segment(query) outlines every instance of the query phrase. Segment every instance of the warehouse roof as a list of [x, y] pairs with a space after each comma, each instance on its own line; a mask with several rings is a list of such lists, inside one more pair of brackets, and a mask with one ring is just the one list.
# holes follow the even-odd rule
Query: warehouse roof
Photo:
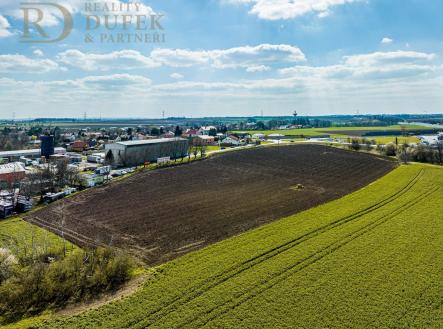
[[0, 174], [10, 174], [16, 172], [24, 172], [26, 171], [23, 164], [19, 162], [12, 162], [14, 163], [3, 164], [5, 165], [0, 165]]
[[[0, 152], [0, 158], [4, 157], [25, 156], [38, 156], [42, 153], [40, 149], [31, 149], [29, 150], [20, 150], [8, 151]], [[66, 149], [58, 147], [54, 150], [56, 154], [65, 153]]]
[[215, 138], [214, 136], [200, 135], [196, 137], [198, 137], [198, 138], [206, 140], [211, 140]]
[[131, 146], [136, 146], [150, 144], [154, 144], [170, 142], [177, 141], [186, 141], [186, 139], [180, 138], [163, 138], [159, 139], [143, 140], [133, 141], [117, 142], [116, 144], [122, 145], [130, 147]]

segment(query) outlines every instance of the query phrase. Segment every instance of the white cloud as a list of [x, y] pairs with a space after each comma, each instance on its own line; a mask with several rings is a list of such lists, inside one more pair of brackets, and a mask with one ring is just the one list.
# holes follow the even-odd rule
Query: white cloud
[[343, 63], [335, 65], [314, 67], [312, 66], [296, 66], [279, 70], [280, 74], [301, 77], [336, 79], [391, 79], [409, 76], [414, 76], [426, 73], [432, 73], [440, 68], [438, 65], [431, 65], [430, 62], [435, 58], [435, 54], [430, 54], [417, 52], [397, 51], [395, 52], [379, 52], [367, 54], [348, 56], [343, 57]]
[[57, 58], [61, 63], [89, 71], [97, 70], [102, 71], [106, 71], [114, 68], [127, 69], [125, 70], [139, 68], [141, 69], [157, 67], [161, 65], [154, 61], [149, 57], [143, 55], [139, 52], [134, 50], [124, 50], [103, 54], [84, 53], [78, 50], [72, 49], [58, 54]]
[[137, 75], [121, 74], [112, 74], [114, 75], [92, 76], [88, 76], [81, 78], [68, 80], [36, 81], [21, 81], [10, 79], [0, 78], [0, 96], [4, 93], [8, 94], [28, 95], [35, 101], [59, 101], [69, 99], [74, 102], [84, 98], [94, 102], [96, 97], [101, 97], [106, 102], [114, 98], [116, 92], [120, 94], [119, 98], [132, 97], [135, 95], [141, 95], [147, 92], [151, 86], [152, 82], [149, 78]]
[[33, 51], [33, 54], [39, 57], [43, 57], [44, 55], [43, 51], [39, 49], [37, 49]]
[[3, 38], [8, 37], [14, 35], [9, 31], [10, 25], [8, 21], [4, 16], [0, 15], [0, 38]]
[[320, 17], [325, 17], [329, 15], [331, 8], [339, 5], [343, 5], [359, 1], [360, 0], [228, 0], [223, 2], [242, 4], [251, 4], [250, 14], [256, 15], [262, 19], [269, 20], [290, 19], [312, 13], [316, 14]]
[[105, 71], [118, 67], [125, 70], [139, 68], [153, 68], [161, 66], [178, 67], [191, 67], [195, 66], [202, 67], [206, 66], [218, 69], [244, 69], [249, 72], [265, 71], [270, 69], [269, 65], [277, 63], [288, 63], [301, 62], [306, 60], [305, 56], [299, 48], [293, 46], [281, 44], [281, 45], [262, 44], [255, 46], [247, 46], [215, 50], [197, 50], [158, 48], [153, 50], [150, 54], [146, 56], [135, 50], [124, 50], [101, 54], [88, 53], [84, 53], [79, 50], [72, 49], [58, 54], [57, 59], [60, 62], [67, 65], [90, 71], [97, 70]]
[[268, 66], [263, 65], [260, 65], [256, 66], [251, 66], [246, 69], [247, 72], [251, 73], [260, 72], [269, 71], [271, 68]]
[[302, 62], [306, 60], [304, 53], [297, 47], [283, 44], [278, 45], [266, 44], [262, 44], [254, 47], [246, 46], [221, 50], [214, 50], [210, 52], [213, 62], [213, 66], [217, 68], [244, 68], [246, 69], [252, 67], [264, 66], [266, 64], [290, 62]]
[[177, 73], [172, 73], [170, 76], [172, 79], [179, 80], [183, 79], [185, 77], [181, 74]]
[[382, 44], [389, 44], [393, 43], [394, 40], [388, 37], [384, 37], [381, 41]]
[[155, 61], [164, 65], [174, 67], [190, 67], [196, 65], [200, 65], [208, 63], [210, 59], [209, 52], [207, 51], [194, 51], [183, 49], [173, 49], [159, 48], [151, 51], [151, 58]]
[[306, 60], [305, 56], [301, 50], [297, 47], [281, 44], [282, 45], [263, 44], [255, 46], [247, 46], [216, 50], [196, 51], [181, 49], [156, 49], [152, 51], [151, 58], [155, 61], [168, 66], [177, 67], [189, 67], [197, 65], [209, 65], [215, 68], [222, 69], [229, 69], [242, 68], [247, 69], [253, 67], [263, 67], [267, 64], [287, 62], [300, 62]]
[[365, 65], [374, 65], [381, 64], [413, 62], [429, 61], [435, 58], [436, 56], [435, 54], [431, 54], [419, 52], [411, 51], [395, 51], [393, 52], [377, 52], [368, 54], [349, 56], [344, 57], [345, 59], [345, 63], [352, 66]]
[[13, 73], [21, 72], [26, 73], [44, 73], [61, 69], [56, 62], [48, 59], [35, 60], [19, 54], [14, 55], [0, 55], [0, 72]]
[[84, 78], [76, 80], [76, 82], [84, 88], [89, 88], [95, 90], [102, 90], [106, 92], [112, 92], [112, 90], [117, 89], [121, 92], [128, 88], [144, 89], [150, 87], [152, 82], [151, 80], [145, 77], [137, 75], [121, 74], [113, 74], [115, 75], [97, 76], [91, 76]]

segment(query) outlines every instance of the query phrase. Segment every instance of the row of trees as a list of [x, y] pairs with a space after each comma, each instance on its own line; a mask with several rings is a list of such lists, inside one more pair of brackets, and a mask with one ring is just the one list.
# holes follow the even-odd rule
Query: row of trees
[[[304, 127], [324, 128], [332, 126], [332, 121], [328, 120], [314, 119], [306, 117], [294, 117], [294, 120], [271, 120], [266, 122], [264, 121], [259, 121], [251, 120], [247, 123], [256, 123], [253, 127], [254, 130], [275, 130], [281, 126], [292, 125], [300, 125]], [[239, 122], [237, 129], [244, 130], [250, 127], [244, 122]]]
[[375, 148], [375, 142], [367, 139], [362, 139], [354, 138], [349, 145], [349, 148], [357, 151], [363, 149], [367, 151], [370, 151], [374, 149], [379, 153], [386, 156], [397, 157], [401, 162], [406, 163], [411, 162], [409, 161], [443, 165], [443, 141], [432, 146], [423, 144], [415, 145], [392, 143], [384, 145], [377, 145]]
[[32, 173], [28, 174], [25, 180], [20, 183], [20, 194], [26, 196], [40, 195], [41, 197], [48, 192], [58, 192], [66, 186], [71, 186], [80, 187], [83, 185], [84, 179], [78, 169], [69, 166], [67, 161], [63, 160], [59, 160], [52, 164], [48, 164], [42, 168], [34, 169]]
[[190, 162], [192, 154], [196, 159], [199, 154], [202, 158], [205, 157], [207, 150], [207, 146], [204, 145], [200, 143], [194, 143], [192, 140], [188, 145], [188, 159]]
[[409, 161], [443, 165], [443, 143], [438, 143], [435, 147], [427, 145], [407, 145], [409, 144], [397, 145], [392, 143], [378, 148], [379, 152], [385, 155], [390, 156], [396, 156], [401, 162], [406, 163], [411, 162]]

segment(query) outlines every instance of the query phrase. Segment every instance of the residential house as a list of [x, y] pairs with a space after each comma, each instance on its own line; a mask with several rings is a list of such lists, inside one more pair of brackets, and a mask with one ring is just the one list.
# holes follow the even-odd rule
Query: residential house
[[217, 128], [214, 126], [204, 126], [199, 129], [199, 135], [209, 135], [211, 131], [217, 131]]
[[199, 136], [200, 134], [198, 129], [188, 129], [183, 135], [183, 137], [187, 138], [191, 138]]
[[264, 140], [265, 138], [265, 134], [259, 133], [255, 134], [253, 134], [252, 137], [252, 139], [257, 140]]
[[215, 143], [215, 137], [212, 136], [202, 135], [201, 136], [197, 136], [194, 140], [194, 144], [197, 145], [203, 146], [214, 145]]
[[68, 151], [73, 152], [81, 152], [85, 151], [88, 147], [89, 146], [87, 142], [81, 141], [76, 141], [69, 145], [68, 147]]
[[243, 144], [237, 136], [231, 135], [222, 140], [221, 143], [222, 146], [238, 146]]

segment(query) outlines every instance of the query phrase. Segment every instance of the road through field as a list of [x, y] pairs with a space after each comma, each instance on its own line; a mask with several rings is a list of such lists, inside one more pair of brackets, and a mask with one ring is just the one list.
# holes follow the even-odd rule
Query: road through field
[[129, 298], [77, 316], [48, 321], [41, 328], [183, 328], [441, 328], [443, 311], [441, 301], [443, 288], [443, 169], [425, 165], [410, 165], [400, 167], [369, 186], [343, 198], [275, 222], [177, 259], [158, 268], [155, 276], [138, 292]]

